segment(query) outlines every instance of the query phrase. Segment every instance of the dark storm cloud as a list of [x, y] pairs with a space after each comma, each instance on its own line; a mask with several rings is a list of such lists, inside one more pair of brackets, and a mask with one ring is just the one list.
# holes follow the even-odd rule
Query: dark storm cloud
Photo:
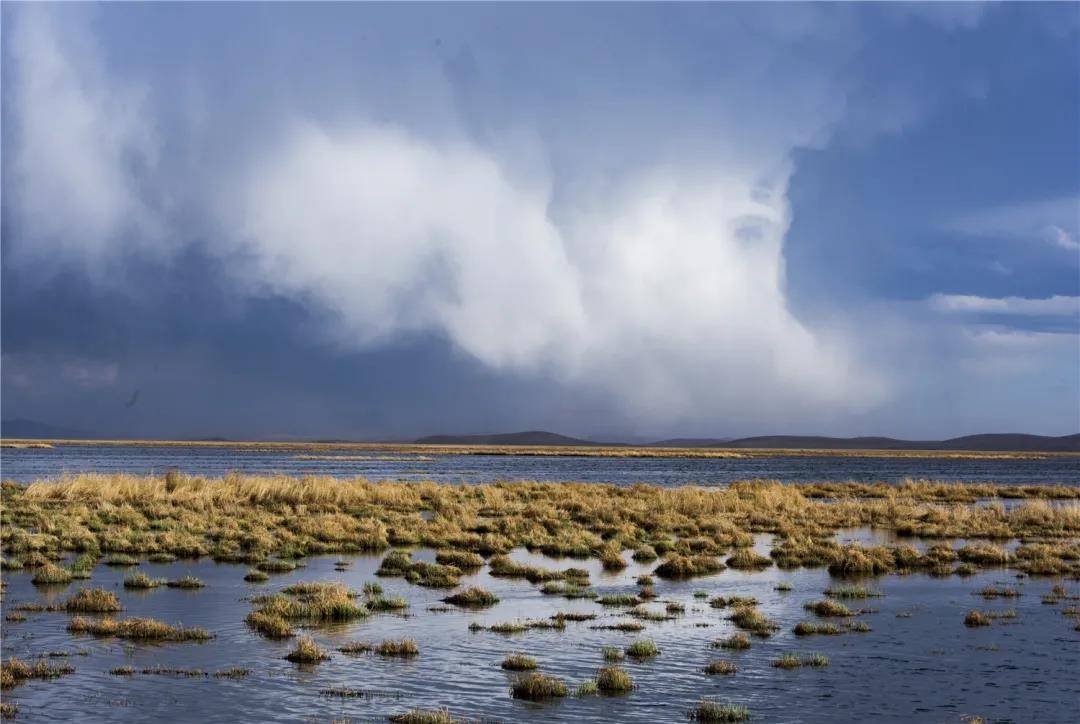
[[577, 434], [735, 434], [800, 431], [947, 435], [989, 428], [1071, 433], [1078, 425], [1076, 315], [1014, 313], [1043, 298], [1077, 296], [1076, 223], [1052, 210], [1078, 199], [1076, 28], [1047, 8], [786, 6], [458, 7], [170, 5], [31, 8], [3, 7], [3, 413], [115, 435], [397, 437], [434, 432], [550, 427]]

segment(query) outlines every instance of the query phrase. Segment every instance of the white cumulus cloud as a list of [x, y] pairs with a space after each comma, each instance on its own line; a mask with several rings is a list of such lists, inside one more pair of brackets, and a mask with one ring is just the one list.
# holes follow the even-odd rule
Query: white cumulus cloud
[[938, 311], [958, 313], [988, 313], [1014, 315], [1080, 316], [1080, 297], [1057, 295], [1045, 298], [1003, 297], [987, 297], [972, 295], [960, 295], [934, 294], [928, 300], [931, 307]]

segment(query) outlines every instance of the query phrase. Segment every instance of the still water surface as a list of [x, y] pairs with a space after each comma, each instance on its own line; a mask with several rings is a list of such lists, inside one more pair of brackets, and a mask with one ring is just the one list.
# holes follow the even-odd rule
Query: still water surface
[[[98, 566], [92, 580], [56, 589], [35, 589], [27, 572], [6, 573], [5, 613], [20, 601], [60, 601], [83, 584], [115, 590], [125, 606], [124, 616], [151, 616], [171, 623], [204, 626], [217, 636], [212, 642], [150, 645], [71, 635], [64, 629], [70, 617], [63, 613], [31, 613], [24, 623], [4, 623], [3, 657], [69, 650], [76, 673], [54, 681], [31, 681], [4, 693], [4, 700], [18, 702], [23, 721], [378, 721], [412, 707], [448, 707], [455, 715], [488, 721], [677, 722], [702, 695], [748, 706], [757, 722], [889, 721], [959, 722], [968, 714], [994, 721], [1073, 722], [1080, 691], [1080, 635], [1062, 609], [1076, 601], [1044, 606], [1040, 600], [1055, 580], [1015, 579], [1011, 572], [989, 571], [970, 578], [936, 579], [921, 575], [883, 577], [874, 583], [886, 596], [863, 603], [877, 611], [859, 616], [873, 631], [832, 636], [795, 637], [791, 630], [796, 622], [813, 618], [801, 608], [833, 583], [825, 570], [725, 572], [687, 582], [657, 582], [656, 611], [668, 600], [684, 603], [687, 613], [632, 634], [589, 628], [628, 618], [591, 601], [544, 596], [528, 582], [493, 578], [485, 571], [463, 578], [463, 585], [482, 585], [503, 599], [495, 608], [479, 612], [429, 612], [447, 592], [421, 588], [396, 578], [378, 579], [389, 595], [404, 595], [411, 603], [407, 615], [378, 614], [354, 623], [309, 629], [319, 643], [333, 651], [330, 662], [303, 668], [282, 659], [292, 644], [266, 640], [247, 629], [242, 620], [251, 607], [245, 598], [303, 580], [340, 580], [356, 590], [373, 578], [380, 556], [353, 556], [348, 571], [335, 572], [333, 556], [308, 558], [307, 567], [258, 585], [241, 580], [247, 567], [201, 560], [139, 567], [153, 577], [199, 576], [208, 586], [196, 592], [163, 588], [139, 593], [121, 587], [127, 571]], [[512, 675], [498, 667], [504, 655], [520, 651], [536, 657], [541, 670], [576, 686], [603, 664], [601, 646], [624, 646], [644, 636], [655, 641], [663, 653], [652, 661], [623, 663], [638, 686], [630, 695], [568, 699], [539, 704], [513, 700], [507, 691]], [[751, 650], [731, 652], [710, 648], [710, 642], [735, 632], [725, 613], [692, 596], [696, 589], [712, 595], [754, 595], [783, 629], [768, 640], [755, 639]], [[600, 594], [636, 591], [634, 579], [654, 566], [634, 564], [618, 574], [603, 572], [598, 561], [570, 562], [514, 551], [516, 560], [552, 567], [585, 566]], [[535, 630], [512, 636], [467, 630], [470, 624], [548, 617], [560, 611], [597, 612], [597, 621], [567, 624], [565, 631]], [[422, 652], [413, 660], [390, 660], [371, 655], [350, 656], [334, 651], [346, 641], [414, 637]], [[123, 666], [201, 669], [211, 672], [234, 666], [252, 669], [245, 679], [185, 678], [156, 675], [114, 676], [109, 669]], [[772, 667], [770, 662], [784, 653], [822, 652], [831, 659], [828, 668], [787, 671]], [[962, 625], [966, 610], [1016, 609], [1018, 618], [975, 630]], [[972, 592], [990, 583], [1020, 586], [1020, 599], [985, 601]], [[713, 658], [731, 658], [739, 669], [734, 676], [707, 676], [700, 670]], [[331, 686], [365, 690], [366, 697], [342, 700], [319, 694]], [[781, 580], [792, 584], [789, 594], [773, 590]], [[768, 537], [760, 538], [758, 549], [768, 551]], [[414, 557], [429, 560], [431, 551], [419, 551]]]
[[186, 473], [217, 477], [228, 472], [310, 474], [344, 477], [364, 476], [373, 479], [414, 479], [476, 483], [500, 480], [568, 480], [625, 484], [644, 482], [659, 485], [703, 484], [720, 486], [736, 480], [764, 478], [795, 482], [816, 481], [900, 481], [906, 478], [1017, 484], [1057, 484], [1080, 485], [1080, 457], [1054, 456], [1042, 459], [960, 459], [897, 457], [794, 456], [736, 459], [676, 458], [621, 458], [458, 455], [348, 454], [333, 452], [314, 460], [301, 458], [297, 450], [261, 450], [238, 448], [65, 445], [50, 449], [4, 449], [0, 455], [0, 474], [5, 479], [24, 481], [74, 472], [161, 474], [175, 465]]

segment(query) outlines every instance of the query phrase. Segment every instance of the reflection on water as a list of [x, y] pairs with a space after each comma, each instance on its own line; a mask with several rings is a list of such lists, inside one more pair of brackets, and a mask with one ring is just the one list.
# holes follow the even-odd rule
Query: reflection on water
[[51, 449], [4, 449], [0, 455], [0, 470], [4, 479], [24, 481], [71, 472], [117, 472], [162, 474], [174, 465], [189, 474], [219, 476], [228, 472], [310, 474], [377, 479], [427, 479], [445, 482], [489, 482], [497, 480], [568, 480], [625, 484], [644, 482], [660, 485], [702, 484], [716, 485], [744, 479], [767, 478], [788, 481], [877, 481], [896, 482], [908, 478], [950, 481], [1080, 485], [1080, 465], [1076, 457], [1051, 457], [1036, 460], [992, 459], [877, 458], [833, 456], [809, 457], [771, 457], [739, 459], [677, 458], [616, 458], [470, 455], [310, 456], [316, 459], [299, 459], [294, 450], [268, 450], [237, 448], [64, 445]]
[[[67, 634], [65, 613], [30, 613], [28, 622], [4, 624], [3, 654], [23, 656], [58, 650], [87, 652], [69, 658], [77, 673], [51, 682], [32, 681], [5, 692], [4, 699], [19, 702], [22, 720], [101, 721], [124, 717], [137, 720], [206, 721], [378, 720], [411, 707], [446, 707], [459, 716], [507, 721], [685, 721], [685, 711], [703, 695], [747, 705], [758, 721], [959, 721], [963, 714], [1021, 721], [1070, 721], [1080, 693], [1080, 647], [1074, 621], [1039, 600], [1055, 581], [1013, 578], [1013, 574], [995, 570], [964, 579], [915, 575], [882, 577], [873, 584], [886, 595], [868, 602], [878, 612], [861, 616], [872, 632], [798, 638], [790, 632], [796, 622], [810, 618], [801, 605], [820, 596], [831, 583], [825, 570], [734, 572], [683, 582], [656, 581], [657, 604], [679, 600], [687, 612], [672, 621], [649, 623], [641, 635], [589, 628], [627, 618], [618, 611], [589, 601], [544, 596], [528, 582], [493, 578], [484, 571], [463, 578], [463, 585], [481, 585], [502, 598], [495, 608], [477, 612], [443, 610], [443, 591], [420, 588], [397, 578], [378, 579], [389, 595], [404, 595], [412, 604], [405, 615], [379, 614], [358, 622], [310, 629], [320, 644], [332, 650], [331, 661], [302, 669], [282, 659], [293, 644], [262, 639], [244, 626], [250, 596], [303, 580], [340, 580], [356, 590], [372, 577], [381, 557], [356, 555], [347, 571], [334, 571], [335, 555], [308, 559], [306, 567], [259, 585], [242, 582], [246, 567], [205, 561], [140, 566], [152, 577], [199, 576], [208, 586], [200, 591], [160, 589], [135, 593], [122, 588], [125, 571], [98, 566], [90, 584], [117, 591], [129, 616], [151, 616], [172, 623], [202, 626], [217, 634], [210, 643], [149, 645]], [[601, 646], [624, 646], [640, 636], [653, 639], [663, 653], [651, 662], [625, 662], [638, 687], [627, 696], [575, 698], [540, 705], [510, 699], [510, 675], [498, 666], [504, 656], [519, 650], [537, 658], [541, 670], [577, 685], [602, 665]], [[737, 653], [712, 649], [709, 642], [735, 632], [724, 613], [692, 595], [698, 589], [713, 595], [756, 596], [763, 612], [783, 626], [778, 634]], [[557, 560], [516, 550], [515, 559], [549, 567], [585, 567], [600, 594], [636, 591], [635, 578], [655, 567], [633, 563], [620, 573], [603, 572], [598, 561]], [[598, 620], [567, 624], [565, 631], [533, 630], [513, 636], [469, 631], [469, 624], [543, 618], [561, 611], [597, 613]], [[419, 643], [421, 655], [408, 661], [344, 655], [333, 650], [353, 639], [376, 640], [409, 636]], [[122, 665], [217, 670], [237, 666], [253, 670], [246, 679], [114, 676], [108, 670]], [[31, 585], [29, 572], [5, 574], [4, 612], [21, 601], [61, 601], [81, 584], [41, 592]], [[832, 660], [828, 668], [785, 671], [770, 666], [784, 652], [822, 652]], [[1016, 621], [972, 630], [961, 623], [971, 608], [1018, 610]], [[984, 600], [971, 594], [991, 582], [1019, 586], [1025, 595], [1005, 602]], [[706, 676], [700, 671], [709, 660], [722, 657], [736, 661], [735, 676]], [[341, 701], [318, 693], [333, 686], [364, 690], [369, 695]], [[867, 542], [891, 542], [864, 531], [840, 533]], [[770, 540], [759, 536], [755, 548], [767, 553]], [[782, 580], [794, 588], [789, 594], [774, 590]], [[431, 551], [417, 551], [417, 558], [431, 560]]]

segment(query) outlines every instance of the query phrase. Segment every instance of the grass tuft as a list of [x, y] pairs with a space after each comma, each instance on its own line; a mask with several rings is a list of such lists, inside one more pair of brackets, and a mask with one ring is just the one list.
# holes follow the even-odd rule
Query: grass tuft
[[711, 724], [721, 722], [740, 722], [749, 719], [749, 710], [743, 706], [720, 703], [706, 700], [702, 700], [687, 713], [687, 718], [693, 721], [703, 722]]
[[538, 701], [550, 698], [559, 698], [567, 696], [567, 688], [564, 682], [557, 678], [534, 672], [519, 677], [512, 682], [510, 691], [512, 698], [534, 701]]
[[501, 668], [511, 671], [528, 671], [537, 669], [537, 663], [535, 659], [529, 656], [518, 653], [509, 655], [502, 661]]
[[89, 589], [83, 588], [78, 591], [65, 602], [64, 607], [68, 612], [89, 613], [114, 613], [123, 610], [120, 602], [116, 595], [110, 591], [102, 589]]
[[731, 675], [737, 673], [737, 667], [732, 661], [720, 659], [722, 660], [714, 660], [705, 666], [704, 673], [710, 675]]
[[653, 641], [646, 639], [642, 639], [632, 643], [625, 648], [625, 653], [628, 657], [638, 659], [645, 659], [657, 656], [661, 653]]
[[627, 672], [622, 668], [613, 666], [614, 667], [602, 667], [598, 669], [596, 679], [598, 691], [608, 694], [612, 694], [625, 693], [633, 690], [634, 686], [633, 680]]
[[469, 587], [450, 596], [444, 597], [441, 601], [462, 607], [473, 608], [480, 608], [493, 606], [499, 603], [499, 598], [494, 594], [482, 588], [476, 587]]
[[284, 658], [290, 662], [304, 664], [312, 664], [321, 662], [330, 658], [326, 651], [319, 647], [313, 639], [309, 637], [302, 637], [297, 640], [296, 647]]
[[419, 655], [419, 649], [415, 641], [411, 639], [406, 638], [398, 640], [387, 639], [381, 642], [373, 649], [376, 654], [386, 657], [410, 657]]

